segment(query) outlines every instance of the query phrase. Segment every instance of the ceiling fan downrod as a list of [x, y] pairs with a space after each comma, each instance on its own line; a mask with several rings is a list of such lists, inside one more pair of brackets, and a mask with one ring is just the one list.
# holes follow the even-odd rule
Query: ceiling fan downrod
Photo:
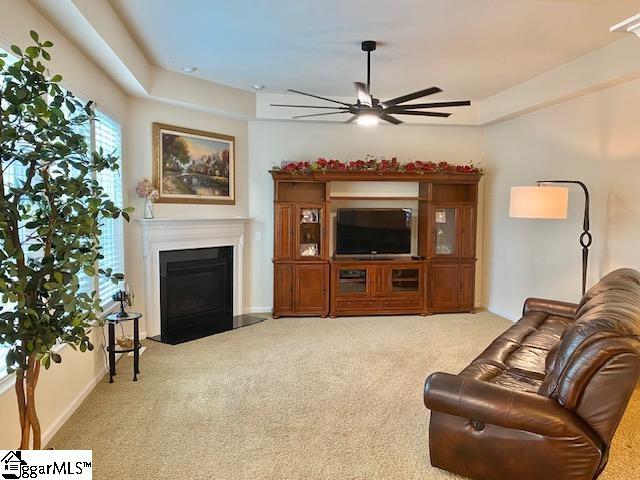
[[371, 59], [371, 52], [376, 50], [376, 41], [371, 40], [367, 40], [362, 42], [361, 47], [363, 51], [367, 52], [367, 83], [366, 85], [367, 89], [367, 93], [369, 96], [371, 92], [370, 85]]

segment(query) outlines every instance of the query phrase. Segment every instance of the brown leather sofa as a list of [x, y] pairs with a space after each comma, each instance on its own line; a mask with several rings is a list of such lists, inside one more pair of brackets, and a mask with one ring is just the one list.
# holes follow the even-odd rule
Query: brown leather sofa
[[486, 350], [458, 375], [435, 373], [426, 378], [423, 401], [431, 411], [429, 447], [432, 465], [477, 480], [589, 480], [597, 478], [606, 465], [610, 443], [636, 384], [640, 371], [640, 273], [630, 269], [621, 269], [608, 274], [585, 294], [578, 305], [539, 299], [527, 299], [522, 318], [494, 341]]

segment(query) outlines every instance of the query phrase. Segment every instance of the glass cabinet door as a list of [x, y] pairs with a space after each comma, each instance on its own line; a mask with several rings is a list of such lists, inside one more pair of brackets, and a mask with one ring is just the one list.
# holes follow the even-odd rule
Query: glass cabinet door
[[337, 289], [339, 294], [349, 294], [366, 293], [367, 289], [367, 269], [340, 268], [338, 272]]
[[410, 293], [419, 291], [420, 279], [420, 269], [414, 268], [393, 268], [391, 271], [391, 291], [395, 293], [405, 292]]
[[322, 244], [322, 208], [305, 207], [298, 209], [298, 217], [297, 221], [299, 230], [298, 233], [298, 252], [299, 257], [319, 257], [324, 253], [321, 252]]
[[434, 255], [455, 255], [456, 251], [457, 231], [456, 224], [457, 208], [453, 207], [434, 207], [434, 251]]

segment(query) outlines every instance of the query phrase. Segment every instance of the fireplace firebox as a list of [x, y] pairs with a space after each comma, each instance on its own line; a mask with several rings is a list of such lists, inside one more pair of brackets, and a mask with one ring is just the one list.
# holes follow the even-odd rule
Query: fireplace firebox
[[161, 331], [160, 340], [164, 343], [176, 344], [233, 329], [233, 246], [220, 247], [165, 251], [160, 251], [160, 289]]

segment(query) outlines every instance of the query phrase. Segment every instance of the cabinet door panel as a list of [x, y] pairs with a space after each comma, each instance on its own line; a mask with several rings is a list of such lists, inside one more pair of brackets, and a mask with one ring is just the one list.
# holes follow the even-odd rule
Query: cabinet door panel
[[326, 214], [324, 204], [297, 204], [293, 218], [293, 222], [295, 230], [295, 237], [293, 250], [293, 254], [297, 260], [316, 260], [327, 258], [325, 251], [326, 246], [325, 235]]
[[274, 314], [278, 315], [290, 313], [293, 311], [293, 264], [274, 264]]
[[431, 265], [430, 272], [431, 272], [430, 279], [431, 288], [430, 295], [430, 308], [435, 311], [459, 308], [460, 302], [460, 267], [458, 263], [436, 263]]
[[277, 203], [276, 210], [274, 232], [274, 256], [276, 260], [289, 260], [293, 258], [293, 205], [286, 203]]
[[461, 298], [461, 306], [466, 308], [473, 309], [475, 302], [475, 294], [474, 290], [475, 282], [475, 264], [463, 264], [460, 266], [461, 270], [460, 274], [461, 278], [460, 282]]
[[334, 293], [337, 297], [354, 296], [367, 296], [369, 292], [369, 286], [370, 280], [367, 268], [356, 265], [343, 267], [334, 267]]
[[462, 207], [459, 209], [460, 249], [460, 256], [466, 258], [474, 258], [476, 253], [475, 251], [476, 243], [476, 206], [467, 205]]
[[387, 276], [387, 295], [391, 296], [406, 295], [410, 295], [414, 296], [423, 293], [423, 270], [421, 265], [413, 265], [411, 266], [389, 266]]
[[440, 205], [431, 205], [429, 212], [429, 257], [453, 258], [458, 256], [459, 250], [459, 241], [458, 222], [459, 210], [457, 206], [449, 204], [444, 204]]
[[298, 264], [294, 266], [294, 313], [309, 314], [326, 315], [328, 310], [327, 279], [328, 281], [328, 265], [320, 264], [315, 264], [305, 265]]

